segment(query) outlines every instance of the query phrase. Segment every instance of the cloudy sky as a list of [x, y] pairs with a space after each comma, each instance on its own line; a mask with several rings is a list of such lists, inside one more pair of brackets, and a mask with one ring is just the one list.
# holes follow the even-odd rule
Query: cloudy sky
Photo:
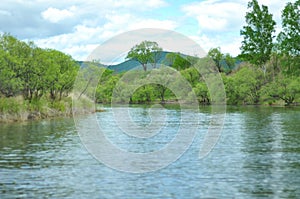
[[[175, 31], [189, 37], [198, 43], [206, 51], [213, 47], [221, 47], [222, 52], [234, 55], [238, 55], [241, 39], [239, 32], [244, 23], [244, 17], [247, 10], [247, 0], [178, 0], [174, 1], [170, 0], [1, 0], [0, 7], [0, 33], [7, 32], [20, 39], [25, 41], [30, 40], [35, 42], [39, 46], [45, 48], [52, 48], [63, 51], [78, 60], [85, 60], [88, 55], [99, 45], [105, 41], [121, 33], [142, 28], [160, 28]], [[258, 0], [259, 3], [269, 6], [269, 9], [277, 23], [280, 30], [280, 12], [289, 0]]]

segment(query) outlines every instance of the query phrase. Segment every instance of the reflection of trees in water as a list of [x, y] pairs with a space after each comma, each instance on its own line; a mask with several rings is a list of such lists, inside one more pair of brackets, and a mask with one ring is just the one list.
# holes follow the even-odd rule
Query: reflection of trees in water
[[[254, 197], [264, 197], [275, 196], [280, 198], [292, 196], [297, 190], [297, 185], [300, 181], [299, 164], [300, 154], [299, 146], [300, 134], [295, 132], [296, 129], [300, 129], [298, 124], [293, 118], [294, 113], [282, 108], [272, 109], [273, 108], [253, 107], [245, 113], [245, 132], [243, 132], [243, 152], [245, 153], [246, 157], [244, 161], [243, 172], [247, 180], [247, 187], [240, 191], [249, 194]], [[299, 149], [291, 152], [289, 149], [295, 149]], [[298, 170], [293, 166], [298, 165]], [[291, 184], [291, 181], [295, 181], [296, 182]], [[299, 119], [299, 111], [298, 113], [298, 121]], [[293, 172], [296, 176], [292, 174]]]
[[35, 167], [33, 166], [41, 167], [44, 162], [42, 161], [47, 159], [47, 156], [51, 154], [49, 151], [60, 150], [65, 142], [64, 139], [67, 135], [67, 132], [71, 132], [70, 130], [74, 128], [73, 120], [69, 119], [65, 119], [61, 120], [57, 119], [56, 120], [40, 121], [29, 122], [25, 123], [3, 124], [0, 127], [0, 157], [1, 161], [0, 166], [2, 168], [20, 168], [24, 166]]

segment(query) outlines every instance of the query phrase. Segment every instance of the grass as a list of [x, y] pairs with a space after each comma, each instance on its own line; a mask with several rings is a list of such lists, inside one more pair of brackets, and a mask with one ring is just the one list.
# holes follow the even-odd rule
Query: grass
[[24, 99], [21, 95], [17, 97], [3, 98], [0, 97], [0, 122], [21, 121], [32, 119], [40, 119], [53, 117], [64, 116], [72, 116], [72, 98], [70, 97], [63, 98], [62, 100], [51, 100], [45, 97], [38, 100], [34, 100], [30, 101]]

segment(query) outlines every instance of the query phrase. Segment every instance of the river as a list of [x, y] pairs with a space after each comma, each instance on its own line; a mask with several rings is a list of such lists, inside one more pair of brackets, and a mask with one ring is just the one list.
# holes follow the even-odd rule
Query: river
[[[199, 113], [190, 114], [201, 118], [201, 124], [196, 133], [192, 143], [179, 159], [165, 167], [155, 171], [144, 173], [130, 173], [116, 170], [100, 162], [89, 153], [81, 141], [72, 118], [57, 119], [9, 124], [0, 124], [0, 198], [129, 198], [260, 198], [300, 198], [300, 107], [293, 108], [275, 107], [256, 107], [228, 107], [221, 136], [212, 151], [205, 158], [199, 158], [199, 150], [210, 125], [209, 120], [212, 114], [209, 107], [201, 107]], [[135, 152], [145, 153], [161, 148], [173, 139], [178, 129], [177, 123], [188, 122], [180, 119], [180, 110], [176, 108], [162, 109], [169, 118], [164, 122], [169, 125], [165, 131], [150, 138], [150, 141], [137, 141], [130, 136], [118, 132], [112, 122], [112, 109], [106, 108], [105, 112], [96, 113], [96, 118], [106, 131], [109, 140], [124, 150]], [[136, 123], [143, 125], [149, 123], [149, 107], [136, 106], [128, 108]], [[89, 116], [84, 116], [81, 121], [86, 120]], [[136, 138], [139, 140], [148, 138]]]

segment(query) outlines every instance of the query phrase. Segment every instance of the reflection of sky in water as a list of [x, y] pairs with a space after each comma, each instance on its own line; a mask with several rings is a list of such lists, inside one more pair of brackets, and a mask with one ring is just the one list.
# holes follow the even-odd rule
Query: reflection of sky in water
[[[105, 135], [112, 143], [121, 148], [129, 151], [142, 153], [159, 150], [164, 147], [174, 139], [180, 126], [186, 123], [184, 126], [186, 127], [189, 125], [197, 125], [195, 124], [191, 124], [195, 117], [201, 117], [200, 119], [205, 126], [200, 127], [207, 129], [209, 122], [208, 116], [203, 114], [185, 113], [185, 119], [181, 121], [181, 114], [180, 110], [168, 110], [155, 108], [151, 109], [141, 108], [136, 108], [132, 109], [128, 109], [130, 118], [126, 117], [127, 115], [122, 118], [114, 118], [113, 112], [109, 111], [99, 113], [97, 118], [98, 118], [99, 125], [102, 131]], [[137, 133], [143, 133], [146, 137], [150, 133], [149, 138], [143, 138], [134, 136], [130, 136], [130, 134], [124, 133], [124, 129], [121, 129], [115, 121], [115, 119], [124, 120], [122, 124], [127, 124], [131, 123], [131, 122], [140, 127], [140, 128]], [[130, 128], [130, 126], [125, 129], [131, 131], [137, 131], [135, 127]], [[143, 131], [146, 127], [153, 132]], [[128, 108], [124, 108], [125, 113]]]
[[[300, 182], [300, 131], [300, 109], [271, 108], [257, 107], [228, 107], [223, 132], [219, 141], [211, 153], [205, 159], [198, 159], [199, 148], [207, 126], [206, 119], [210, 117], [209, 108], [201, 107], [200, 118], [202, 126], [192, 145], [181, 158], [165, 168], [154, 172], [142, 174], [132, 174], [120, 172], [109, 168], [94, 159], [83, 146], [75, 130], [73, 119], [66, 119], [46, 120], [42, 122], [32, 122], [0, 125], [0, 198], [143, 198], [260, 198], [300, 198], [299, 186]], [[177, 110], [170, 110], [171, 116], [168, 121], [176, 121]], [[97, 113], [98, 118], [110, 118], [109, 112]], [[141, 143], [149, 149], [164, 146], [159, 144], [155, 147], [146, 146], [154, 143], [149, 141]], [[122, 145], [121, 141], [107, 133], [118, 146]], [[143, 108], [137, 108], [137, 112], [145, 116]], [[136, 146], [129, 149], [140, 149]], [[172, 138], [167, 135], [166, 139]], [[109, 129], [108, 124], [105, 128]]]

